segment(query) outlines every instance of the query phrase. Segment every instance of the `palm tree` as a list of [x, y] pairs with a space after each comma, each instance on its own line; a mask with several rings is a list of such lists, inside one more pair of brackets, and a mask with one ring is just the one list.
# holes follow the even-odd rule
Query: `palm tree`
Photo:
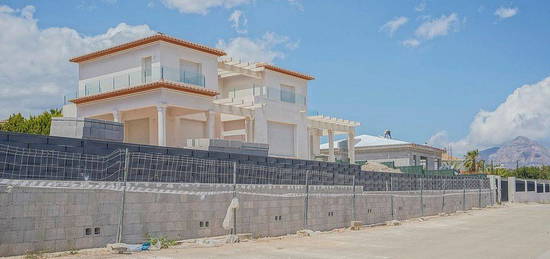
[[477, 149], [475, 150], [469, 151], [465, 156], [464, 165], [468, 171], [473, 172], [475, 172], [477, 168], [478, 164], [477, 159], [479, 155], [479, 151]]
[[484, 160], [479, 160], [477, 163], [477, 167], [481, 172], [485, 172], [486, 167], [485, 162]]

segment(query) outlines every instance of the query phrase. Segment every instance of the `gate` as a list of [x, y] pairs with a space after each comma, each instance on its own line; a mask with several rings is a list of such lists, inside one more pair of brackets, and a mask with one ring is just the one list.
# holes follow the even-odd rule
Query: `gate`
[[508, 181], [506, 180], [501, 180], [501, 201], [503, 202], [507, 202], [509, 200], [508, 197]]

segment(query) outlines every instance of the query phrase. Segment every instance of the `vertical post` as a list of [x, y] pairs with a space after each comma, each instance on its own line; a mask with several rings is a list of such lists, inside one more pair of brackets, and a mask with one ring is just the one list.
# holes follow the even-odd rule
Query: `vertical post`
[[[233, 164], [233, 198], [236, 198], [237, 194], [237, 162], [236, 160]], [[233, 208], [233, 224], [232, 233], [233, 235], [237, 235], [237, 209], [235, 208]]]
[[120, 213], [118, 230], [117, 237], [117, 243], [122, 243], [123, 235], [124, 211], [125, 213], [125, 200], [127, 184], [127, 177], [128, 175], [130, 158], [128, 149], [125, 149], [124, 169], [123, 170], [123, 184], [122, 193], [121, 208]]
[[334, 144], [334, 133], [332, 129], [329, 129], [328, 132], [328, 138], [329, 150], [329, 154], [328, 161], [331, 162], [335, 162]]
[[348, 151], [349, 163], [351, 164], [355, 164], [355, 134], [354, 129], [348, 132]]
[[394, 205], [394, 197], [393, 193], [390, 194], [391, 204], [391, 212], [392, 220], [396, 219], [395, 218]]
[[159, 105], [156, 107], [157, 111], [157, 130], [158, 140], [157, 142], [159, 146], [166, 146], [166, 109], [167, 109], [165, 105]]
[[355, 190], [356, 186], [355, 175], [353, 175], [353, 186], [352, 203], [352, 215], [353, 221], [356, 221], [356, 195]]
[[482, 179], [479, 179], [479, 193], [478, 202], [479, 208], [482, 208], [481, 204], [481, 200], [482, 184]]
[[304, 210], [304, 229], [307, 229], [308, 225], [308, 211], [309, 193], [309, 183], [308, 178], [309, 174], [309, 170], [306, 170], [306, 174], [305, 183], [306, 187], [305, 191]]
[[421, 188], [420, 191], [420, 199], [421, 211], [421, 215], [424, 216], [424, 211], [423, 194], [423, 179], [421, 176], [420, 181]]
[[443, 186], [442, 190], [443, 188], [442, 203], [442, 207], [441, 212], [445, 212], [445, 203], [446, 187], [446, 178], [443, 178]]
[[[495, 176], [491, 176], [491, 178], [489, 178], [489, 198], [491, 202], [491, 205], [495, 205], [496, 196], [495, 197], [495, 199], [493, 199], [493, 190], [496, 192], [497, 189], [497, 177]], [[495, 185], [495, 189], [494, 190], [493, 188], [493, 182]], [[495, 192], [495, 196], [496, 194]]]
[[463, 178], [463, 211], [465, 211], [466, 205], [465, 207], [466, 193], [466, 178]]

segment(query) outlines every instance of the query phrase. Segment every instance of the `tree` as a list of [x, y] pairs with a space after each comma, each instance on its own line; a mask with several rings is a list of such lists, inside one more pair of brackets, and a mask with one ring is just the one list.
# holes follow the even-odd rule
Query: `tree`
[[470, 151], [465, 155], [464, 165], [468, 171], [473, 172], [475, 172], [477, 168], [477, 160], [479, 153], [478, 149]]
[[478, 158], [479, 154], [479, 152], [476, 148], [476, 150], [469, 151], [465, 156], [464, 163], [465, 168], [470, 172], [477, 172], [479, 171], [484, 172], [485, 170], [485, 161]]
[[9, 118], [4, 124], [0, 125], [0, 130], [5, 131], [24, 133], [36, 134], [45, 135], [49, 135], [50, 132], [51, 120], [52, 117], [58, 117], [62, 116], [61, 110], [57, 109], [52, 109], [37, 116], [31, 116], [27, 119], [23, 117], [20, 113], [12, 114]]

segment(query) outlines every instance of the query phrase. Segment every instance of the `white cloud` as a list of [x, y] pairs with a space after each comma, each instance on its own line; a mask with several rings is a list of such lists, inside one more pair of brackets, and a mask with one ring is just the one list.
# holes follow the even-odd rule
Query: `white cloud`
[[[525, 85], [518, 88], [501, 104], [493, 111], [481, 111], [476, 114], [470, 126], [469, 134], [461, 140], [454, 142], [449, 142], [455, 150], [462, 153], [468, 150], [475, 148], [482, 149], [492, 147], [513, 139], [518, 136], [525, 136], [537, 140], [550, 140], [550, 101], [550, 76], [545, 79], [532, 85]], [[440, 140], [442, 139], [436, 135], [432, 138]]]
[[122, 23], [102, 34], [91, 36], [83, 36], [73, 29], [65, 27], [59, 27], [39, 28], [33, 16], [35, 8], [31, 6], [16, 10], [0, 5], [0, 46], [0, 90], [0, 119], [6, 117], [13, 112], [30, 113], [34, 114], [50, 108], [60, 108], [63, 101], [63, 96], [75, 92], [77, 84], [77, 66], [67, 61], [71, 57], [143, 37], [154, 33], [147, 25], [133, 26]]
[[402, 43], [403, 46], [413, 48], [418, 47], [420, 45], [420, 41], [419, 41], [416, 39], [406, 39], [408, 40], [404, 40]]
[[499, 7], [494, 13], [494, 15], [498, 16], [501, 19], [505, 19], [510, 18], [514, 16], [518, 13], [519, 9], [517, 8]]
[[294, 7], [298, 10], [300, 11], [304, 11], [304, 7], [300, 0], [288, 0], [289, 4]]
[[216, 47], [224, 50], [231, 56], [246, 61], [255, 62], [253, 61], [262, 62], [272, 62], [277, 59], [285, 59], [285, 51], [292, 50], [298, 47], [299, 43], [298, 41], [291, 41], [289, 37], [270, 32], [266, 32], [261, 38], [253, 39], [246, 37], [237, 37], [232, 39], [227, 42], [224, 40], [219, 40]]
[[247, 29], [246, 29], [248, 22], [247, 18], [246, 17], [243, 12], [239, 10], [235, 10], [230, 16], [228, 20], [233, 23], [231, 27], [234, 28], [237, 33], [241, 33], [242, 34], [247, 33]]
[[15, 10], [9, 7], [10, 6], [1, 5], [0, 8], [0, 13], [13, 13]]
[[416, 37], [428, 40], [435, 38], [433, 37], [448, 35], [449, 30], [453, 29], [458, 30], [459, 22], [458, 16], [455, 12], [447, 16], [445, 14], [438, 18], [431, 19], [426, 21], [419, 26], [415, 32]]
[[209, 9], [219, 7], [232, 8], [240, 5], [249, 3], [251, 0], [160, 0], [166, 7], [177, 10], [182, 13], [191, 13], [200, 14], [204, 15], [208, 13]]
[[380, 29], [380, 31], [385, 31], [391, 36], [393, 36], [394, 32], [396, 31], [402, 26], [408, 22], [408, 18], [406, 17], [400, 16], [402, 17], [397, 17], [389, 21], [383, 25]]
[[448, 132], [444, 130], [442, 130], [431, 136], [427, 142], [428, 144], [429, 145], [437, 147], [445, 147], [450, 143], [448, 135]]
[[414, 9], [416, 10], [414, 11], [420, 12], [424, 11], [427, 5], [426, 1], [423, 1], [421, 2], [417, 5], [416, 5]]

